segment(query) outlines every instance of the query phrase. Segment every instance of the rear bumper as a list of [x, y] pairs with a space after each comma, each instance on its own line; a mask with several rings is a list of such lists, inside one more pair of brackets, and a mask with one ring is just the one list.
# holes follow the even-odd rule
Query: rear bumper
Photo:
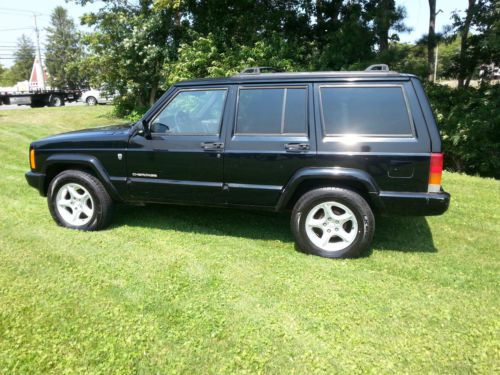
[[436, 193], [425, 193], [393, 192], [380, 192], [379, 196], [382, 206], [382, 210], [384, 214], [422, 216], [441, 215], [448, 209], [450, 201], [450, 194], [443, 191]]
[[33, 187], [39, 191], [40, 195], [44, 196], [45, 195], [44, 186], [45, 174], [30, 171], [25, 174], [25, 177], [28, 183], [31, 187]]

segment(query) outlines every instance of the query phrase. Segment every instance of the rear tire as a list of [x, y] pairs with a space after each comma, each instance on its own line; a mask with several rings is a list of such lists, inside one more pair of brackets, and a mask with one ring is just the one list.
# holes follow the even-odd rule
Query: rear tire
[[369, 205], [363, 197], [350, 190], [332, 187], [326, 187], [309, 191], [298, 200], [293, 209], [291, 220], [291, 229], [299, 249], [305, 252], [327, 258], [350, 258], [358, 256], [370, 247], [375, 229], [375, 221], [373, 213]]
[[51, 181], [48, 190], [47, 199], [50, 212], [53, 218], [58, 225], [69, 228], [74, 229], [90, 231], [103, 229], [110, 223], [112, 214], [113, 202], [111, 198], [101, 182], [91, 174], [77, 170], [68, 170], [60, 173]]
[[53, 96], [50, 100], [49, 106], [52, 107], [59, 107], [64, 106], [64, 100], [62, 97], [58, 96]]

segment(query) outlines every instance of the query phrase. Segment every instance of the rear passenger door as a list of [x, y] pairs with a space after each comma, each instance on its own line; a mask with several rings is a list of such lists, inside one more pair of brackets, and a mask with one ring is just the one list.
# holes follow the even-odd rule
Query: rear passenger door
[[309, 165], [313, 159], [316, 149], [311, 120], [313, 116], [312, 85], [306, 84], [278, 85], [242, 85], [237, 88], [236, 108], [232, 127], [226, 128], [226, 144], [224, 158], [224, 178], [227, 200], [231, 204], [263, 206], [273, 206], [277, 203], [281, 190], [295, 171], [303, 166]]

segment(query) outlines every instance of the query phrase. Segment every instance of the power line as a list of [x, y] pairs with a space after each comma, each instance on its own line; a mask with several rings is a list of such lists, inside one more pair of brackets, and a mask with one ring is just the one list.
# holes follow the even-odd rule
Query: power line
[[[8, 46], [0, 45], [0, 50], [16, 50], [18, 49], [18, 45]], [[45, 47], [41, 47], [42, 49]]]
[[10, 31], [25, 30], [31, 30], [34, 28], [30, 27], [27, 27], [23, 28], [18, 28], [4, 29], [0, 29], [0, 31]]
[[39, 15], [49, 15], [47, 14], [42, 13], [38, 12], [35, 12], [31, 10], [22, 9], [10, 8], [4, 7], [0, 7], [0, 10], [5, 11], [13, 12], [18, 13], [26, 13], [30, 15], [36, 14]]

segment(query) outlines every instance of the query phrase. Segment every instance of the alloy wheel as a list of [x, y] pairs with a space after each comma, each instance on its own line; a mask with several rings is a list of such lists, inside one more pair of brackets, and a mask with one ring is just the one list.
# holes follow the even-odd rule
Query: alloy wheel
[[327, 201], [314, 206], [309, 212], [305, 221], [306, 233], [310, 241], [315, 245], [325, 251], [340, 251], [346, 248], [352, 244], [356, 238], [358, 231], [358, 222], [352, 210], [346, 206], [338, 202], [332, 201]]
[[94, 212], [94, 202], [88, 190], [81, 185], [76, 183], [68, 183], [60, 187], [56, 196], [56, 205], [58, 212], [64, 221], [73, 226], [82, 226], [87, 224], [92, 219]]

